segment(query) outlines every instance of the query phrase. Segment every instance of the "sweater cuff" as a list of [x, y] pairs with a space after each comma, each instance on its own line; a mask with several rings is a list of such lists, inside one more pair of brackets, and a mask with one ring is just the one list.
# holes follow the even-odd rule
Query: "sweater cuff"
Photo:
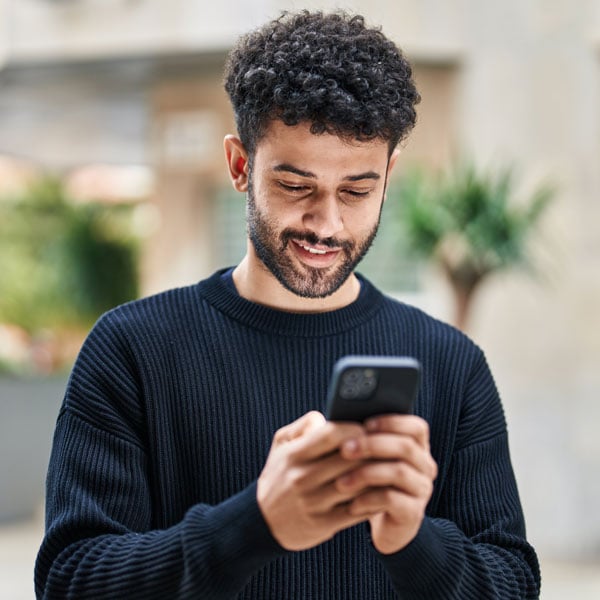
[[[449, 546], [440, 534], [438, 524], [429, 518], [425, 518], [415, 538], [403, 549], [395, 553], [387, 555], [377, 552], [379, 558], [394, 582], [397, 589], [423, 589], [427, 580], [427, 587], [441, 577], [447, 577], [449, 572], [456, 563], [456, 557], [452, 557], [448, 550]], [[443, 537], [451, 536], [459, 538], [456, 531], [443, 531]], [[463, 546], [457, 538], [451, 546], [458, 549]]]
[[288, 552], [273, 537], [261, 513], [256, 497], [256, 480], [242, 491], [216, 506], [197, 505], [188, 511], [186, 518], [190, 527], [188, 531], [188, 543], [206, 547], [207, 543], [211, 546], [203, 557], [210, 556], [209, 562], [215, 568], [221, 571], [225, 577], [235, 580], [246, 579], [270, 561]]

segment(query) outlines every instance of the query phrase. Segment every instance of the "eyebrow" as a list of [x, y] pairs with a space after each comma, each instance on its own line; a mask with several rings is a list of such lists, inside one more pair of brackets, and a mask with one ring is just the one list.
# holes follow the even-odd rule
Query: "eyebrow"
[[[287, 163], [282, 163], [273, 167], [274, 172], [289, 172], [299, 176], [314, 179], [318, 177], [312, 172], [302, 170]], [[369, 171], [355, 175], [351, 175], [344, 178], [344, 181], [359, 181], [367, 179], [378, 180], [382, 177], [379, 174], [373, 171]]]

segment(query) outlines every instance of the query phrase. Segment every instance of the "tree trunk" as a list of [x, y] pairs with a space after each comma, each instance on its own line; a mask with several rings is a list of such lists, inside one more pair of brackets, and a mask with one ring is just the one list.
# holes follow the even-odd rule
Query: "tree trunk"
[[463, 332], [466, 331], [469, 322], [476, 290], [479, 284], [477, 283], [473, 285], [469, 286], [460, 285], [453, 282], [452, 287], [455, 305], [454, 320], [454, 325]]
[[453, 324], [462, 331], [466, 331], [469, 323], [474, 297], [480, 285], [490, 271], [480, 267], [471, 261], [464, 261], [457, 263], [443, 257], [441, 263], [445, 274], [450, 284], [454, 298], [454, 319]]

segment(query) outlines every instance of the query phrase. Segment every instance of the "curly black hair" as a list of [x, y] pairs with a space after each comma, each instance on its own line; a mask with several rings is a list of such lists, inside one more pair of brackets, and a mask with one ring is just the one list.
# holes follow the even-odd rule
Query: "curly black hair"
[[241, 141], [252, 156], [270, 122], [278, 118], [289, 126], [309, 121], [312, 133], [332, 133], [344, 138], [352, 138], [363, 141], [379, 138], [389, 143], [390, 153], [411, 130], [416, 120], [415, 105], [421, 100], [412, 79], [412, 69], [399, 48], [377, 28], [367, 28], [363, 16], [337, 12], [328, 14], [305, 11], [298, 13], [284, 13], [277, 19], [242, 37], [230, 52], [225, 65], [224, 86], [231, 100]]

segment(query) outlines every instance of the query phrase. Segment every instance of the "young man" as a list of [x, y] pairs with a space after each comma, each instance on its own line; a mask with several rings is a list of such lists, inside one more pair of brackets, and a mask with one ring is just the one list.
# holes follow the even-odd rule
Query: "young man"
[[[36, 592], [39, 598], [199, 598], [380, 600], [386, 598], [432, 599], [537, 598], [540, 583], [536, 555], [525, 539], [523, 518], [509, 456], [505, 423], [498, 394], [481, 351], [462, 334], [415, 309], [388, 299], [353, 271], [375, 237], [388, 179], [397, 157], [396, 145], [414, 125], [417, 95], [409, 66], [396, 46], [358, 17], [302, 13], [283, 17], [244, 37], [229, 55], [225, 82], [236, 116], [239, 137], [228, 135], [223, 144], [234, 189], [247, 194], [248, 246], [244, 261], [195, 285], [124, 305], [103, 316], [90, 334], [75, 365], [57, 425], [47, 484], [47, 528], [36, 566]], [[323, 413], [328, 380], [334, 361], [347, 354], [411, 355], [422, 363], [423, 375], [415, 416], [385, 415], [362, 424], [326, 422]]]

